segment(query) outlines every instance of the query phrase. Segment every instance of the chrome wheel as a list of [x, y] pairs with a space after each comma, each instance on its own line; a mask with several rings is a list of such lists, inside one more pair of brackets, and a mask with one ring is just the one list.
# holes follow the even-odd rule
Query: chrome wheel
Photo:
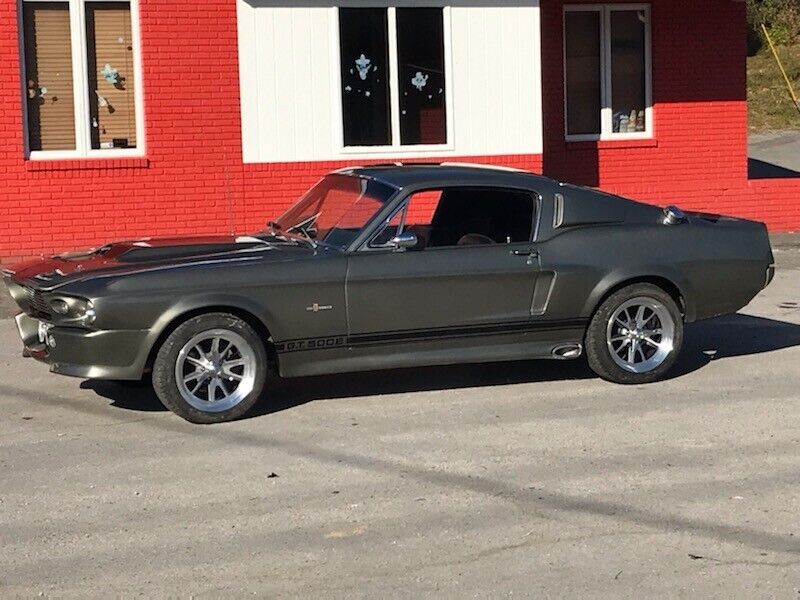
[[184, 400], [197, 410], [210, 413], [217, 413], [227, 411], [242, 402], [253, 390], [255, 385], [257, 364], [256, 353], [246, 340], [237, 333], [223, 329], [214, 329], [195, 335], [184, 345], [179, 353], [175, 366], [175, 375], [178, 389]]
[[621, 368], [633, 373], [641, 374], [650, 372], [662, 365], [674, 349], [675, 331], [675, 323], [668, 309], [660, 301], [647, 297], [636, 297], [622, 304], [612, 315], [607, 326], [607, 346], [615, 363]]

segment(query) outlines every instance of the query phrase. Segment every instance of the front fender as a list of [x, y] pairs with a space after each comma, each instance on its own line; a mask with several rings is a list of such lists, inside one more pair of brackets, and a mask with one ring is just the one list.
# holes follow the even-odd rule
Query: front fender
[[200, 293], [181, 297], [158, 317], [147, 336], [140, 360], [142, 372], [146, 366], [147, 358], [151, 355], [155, 345], [166, 331], [175, 323], [180, 322], [188, 315], [200, 311], [207, 310], [212, 311], [230, 309], [236, 309], [250, 314], [261, 322], [270, 333], [275, 333], [272, 324], [276, 322], [273, 316], [265, 307], [249, 298], [240, 295], [221, 293]]
[[667, 265], [641, 265], [634, 268], [620, 268], [607, 273], [596, 285], [587, 298], [582, 315], [593, 315], [602, 301], [610, 291], [638, 281], [651, 281], [658, 284], [660, 280], [667, 282], [676, 288], [683, 300], [686, 322], [692, 322], [696, 320], [697, 310], [695, 299], [695, 292], [688, 278], [676, 269]]
[[156, 333], [156, 337], [162, 333], [169, 325], [184, 315], [203, 309], [217, 309], [232, 308], [247, 312], [262, 322], [270, 332], [274, 332], [272, 326], [275, 320], [266, 307], [248, 297], [236, 294], [216, 293], [197, 293], [180, 298], [161, 314], [154, 324], [152, 331]]

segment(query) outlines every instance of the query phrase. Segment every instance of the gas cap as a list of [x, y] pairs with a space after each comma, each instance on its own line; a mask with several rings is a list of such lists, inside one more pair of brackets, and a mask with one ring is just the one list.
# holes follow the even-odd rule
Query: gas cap
[[664, 224], [669, 225], [677, 225], [686, 222], [687, 218], [684, 212], [679, 208], [673, 205], [670, 205], [664, 209]]

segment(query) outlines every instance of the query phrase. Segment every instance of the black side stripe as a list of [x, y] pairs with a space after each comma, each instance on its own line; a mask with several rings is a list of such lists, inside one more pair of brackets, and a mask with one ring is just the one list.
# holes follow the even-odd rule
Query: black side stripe
[[276, 343], [275, 348], [278, 353], [283, 353], [349, 347], [365, 347], [395, 343], [474, 337], [515, 333], [580, 330], [585, 329], [588, 324], [588, 319], [569, 319], [571, 320], [509, 322], [498, 324], [467, 326], [460, 326], [431, 329], [397, 331], [318, 338], [299, 339]]

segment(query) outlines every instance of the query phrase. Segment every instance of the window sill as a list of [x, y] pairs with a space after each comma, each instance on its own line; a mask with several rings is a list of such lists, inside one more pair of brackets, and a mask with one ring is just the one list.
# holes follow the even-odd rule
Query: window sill
[[654, 148], [659, 146], [657, 138], [641, 138], [637, 139], [599, 140], [591, 141], [582, 140], [580, 141], [574, 141], [566, 140], [567, 149], [572, 150], [581, 150], [592, 149], [607, 150], [618, 149], [641, 148]]
[[26, 167], [28, 171], [38, 172], [39, 171], [48, 171], [99, 170], [130, 169], [149, 168], [149, 160], [145, 157], [140, 157], [136, 158], [132, 157], [122, 158], [92, 158], [70, 159], [59, 159], [47, 160], [43, 159], [31, 160], [26, 160]]
[[345, 155], [359, 156], [367, 158], [373, 157], [391, 156], [414, 155], [429, 153], [443, 153], [454, 152], [455, 148], [453, 144], [422, 144], [418, 145], [394, 146], [345, 146], [340, 148], [340, 154]]

